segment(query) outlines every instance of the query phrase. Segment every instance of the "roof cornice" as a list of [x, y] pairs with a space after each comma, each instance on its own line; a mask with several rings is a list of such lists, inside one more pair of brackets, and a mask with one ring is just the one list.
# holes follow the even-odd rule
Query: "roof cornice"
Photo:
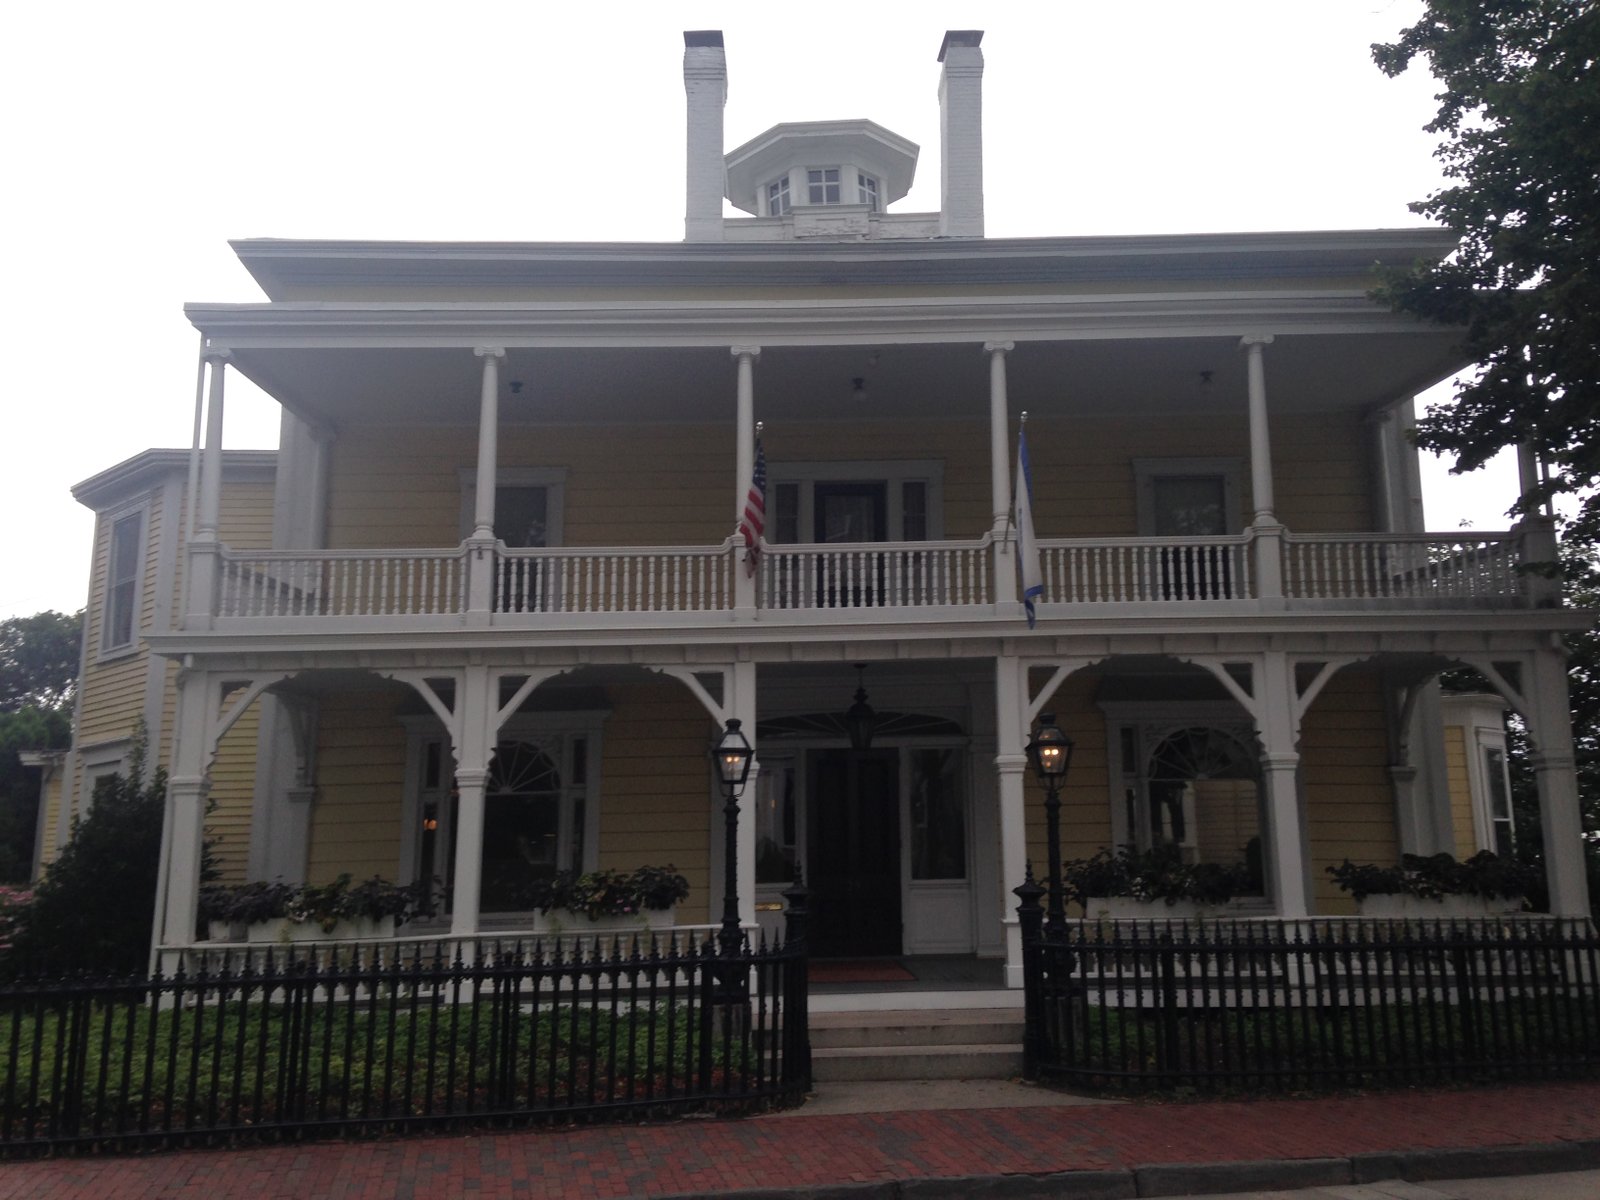
[[764, 299], [759, 305], [743, 300], [712, 304], [703, 301], [459, 302], [281, 302], [276, 304], [187, 306], [186, 315], [216, 345], [238, 348], [361, 347], [560, 346], [721, 346], [747, 339], [757, 344], [961, 342], [989, 334], [1022, 340], [1071, 340], [1080, 338], [1202, 336], [1261, 329], [1285, 333], [1441, 332], [1377, 306], [1359, 289], [1274, 290], [1257, 292], [1152, 293], [840, 300]]
[[230, 244], [270, 298], [308, 289], [348, 287], [666, 287], [735, 285], [910, 285], [1158, 279], [1301, 277], [1361, 273], [1377, 262], [1403, 266], [1418, 258], [1438, 259], [1453, 249], [1456, 240], [1444, 229], [1405, 229], [1021, 239], [939, 239], [879, 242], [771, 243], [550, 243], [318, 241], [251, 239]]
[[[98, 511], [152, 487], [162, 479], [175, 473], [187, 473], [192, 451], [186, 449], [152, 448], [140, 452], [74, 485], [71, 489], [72, 496], [85, 506]], [[276, 470], [277, 452], [273, 450], [223, 450], [223, 469], [225, 476], [233, 480], [257, 476], [264, 480], [271, 479]]]

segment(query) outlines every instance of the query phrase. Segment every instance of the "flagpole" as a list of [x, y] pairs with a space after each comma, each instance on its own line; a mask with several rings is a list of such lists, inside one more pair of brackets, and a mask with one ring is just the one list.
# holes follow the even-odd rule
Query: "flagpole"
[[1036, 604], [1043, 596], [1042, 566], [1033, 518], [1033, 495], [1031, 483], [1031, 464], [1027, 453], [1025, 435], [1026, 411], [1019, 426], [1017, 453], [1016, 482], [1012, 506], [1016, 524], [1016, 561], [1022, 587], [1021, 597], [1028, 626], [1032, 630], [1036, 623]]

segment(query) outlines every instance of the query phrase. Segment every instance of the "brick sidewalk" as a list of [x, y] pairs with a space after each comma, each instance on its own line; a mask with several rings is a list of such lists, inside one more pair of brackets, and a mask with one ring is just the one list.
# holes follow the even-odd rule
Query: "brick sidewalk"
[[899, 1179], [996, 1174], [1029, 1174], [1174, 1163], [1337, 1157], [1384, 1151], [1551, 1144], [1600, 1138], [1600, 1082], [1454, 1091], [1429, 1091], [1318, 1099], [963, 1110], [665, 1123], [364, 1142], [339, 1142], [0, 1164], [0, 1197], [39, 1200], [228, 1200], [355, 1200], [533, 1196], [583, 1198], [707, 1195], [739, 1189], [798, 1188]]

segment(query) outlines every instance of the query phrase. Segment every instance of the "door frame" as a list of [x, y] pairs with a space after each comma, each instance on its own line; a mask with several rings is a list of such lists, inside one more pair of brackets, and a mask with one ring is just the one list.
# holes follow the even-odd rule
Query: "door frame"
[[[981, 942], [978, 933], [979, 910], [976, 824], [976, 757], [973, 740], [969, 735], [951, 736], [911, 736], [892, 739], [876, 748], [898, 752], [898, 816], [900, 832], [900, 894], [903, 954], [944, 953], [958, 954], [977, 953]], [[910, 801], [911, 791], [910, 754], [919, 749], [958, 749], [963, 751], [964, 835], [967, 873], [962, 881], [940, 880], [914, 881], [911, 877]], [[810, 785], [809, 756], [812, 751], [849, 749], [844, 738], [795, 737], [767, 743], [759, 755], [764, 761], [792, 760], [796, 772], [795, 791], [797, 805], [795, 854], [801, 863], [809, 864], [809, 809]], [[965, 915], [959, 936], [939, 945], [913, 939], [913, 914], [932, 897], [941, 896], [948, 900], [952, 892], [962, 892]], [[757, 884], [755, 897], [758, 923], [769, 937], [780, 935], [783, 929], [782, 893], [790, 883]]]

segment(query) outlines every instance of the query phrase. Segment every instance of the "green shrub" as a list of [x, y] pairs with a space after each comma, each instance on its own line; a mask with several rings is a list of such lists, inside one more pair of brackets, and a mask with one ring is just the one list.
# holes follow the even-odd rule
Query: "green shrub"
[[147, 968], [154, 917], [166, 792], [166, 773], [158, 768], [145, 779], [145, 748], [143, 736], [136, 739], [125, 773], [98, 781], [88, 812], [73, 820], [70, 838], [37, 887], [33, 899], [17, 917], [12, 949], [7, 953], [7, 968], [18, 971], [63, 971], [89, 969], [98, 972], [131, 973]]

